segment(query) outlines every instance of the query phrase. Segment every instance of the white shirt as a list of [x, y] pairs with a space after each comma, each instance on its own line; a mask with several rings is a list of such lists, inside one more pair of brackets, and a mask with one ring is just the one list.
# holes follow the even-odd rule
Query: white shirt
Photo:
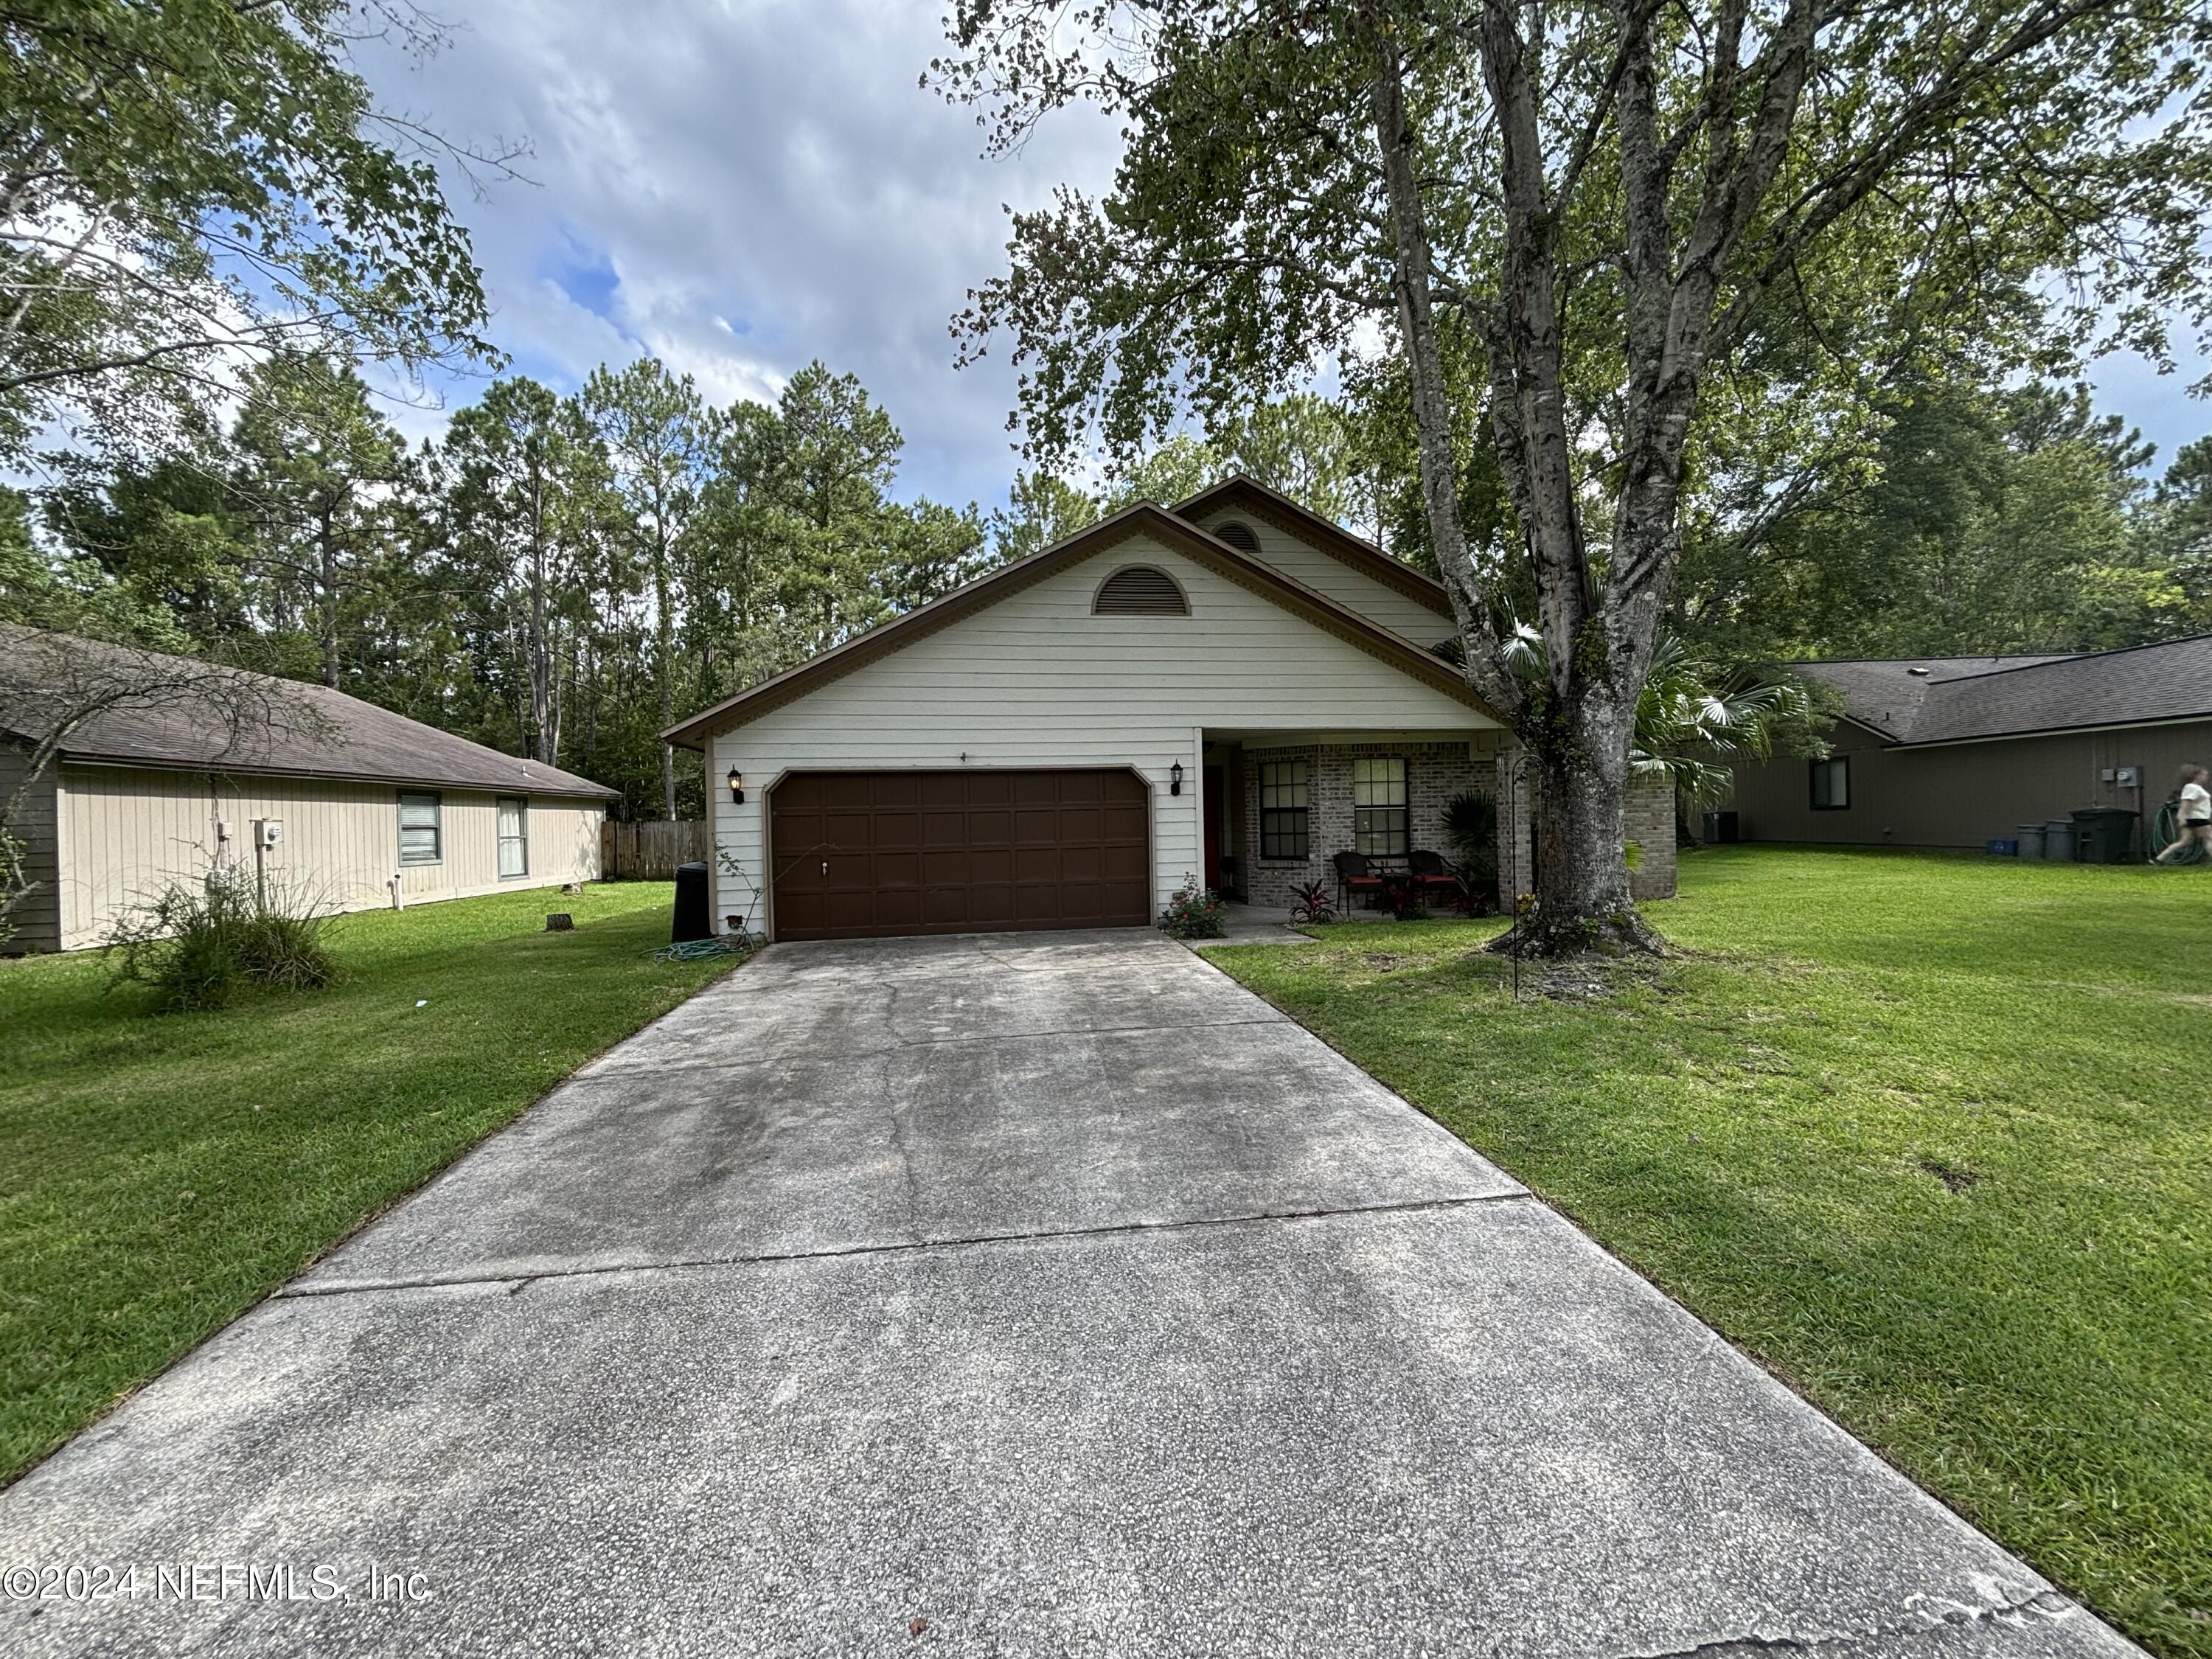
[[2180, 793], [2179, 817], [2185, 824], [2191, 821], [2212, 819], [2212, 793], [2203, 782], [2192, 781], [2184, 786]]

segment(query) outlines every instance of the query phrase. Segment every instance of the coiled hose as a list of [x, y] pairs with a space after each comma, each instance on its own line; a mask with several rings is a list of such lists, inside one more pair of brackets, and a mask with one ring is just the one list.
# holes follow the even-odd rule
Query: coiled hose
[[[2181, 836], [2177, 802], [2170, 799], [2154, 817], [2151, 832], [2151, 858], [2154, 860]], [[2195, 840], [2186, 850], [2169, 862], [2176, 866], [2204, 862], [2206, 854], [2202, 840]]]

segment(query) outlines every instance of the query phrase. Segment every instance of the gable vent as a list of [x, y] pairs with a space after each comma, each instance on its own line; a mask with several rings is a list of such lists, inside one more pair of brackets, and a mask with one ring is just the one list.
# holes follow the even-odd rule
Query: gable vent
[[1100, 587], [1094, 600], [1094, 615], [1189, 615], [1188, 605], [1182, 590], [1166, 573], [1152, 567], [1132, 566], [1114, 573]]
[[1230, 521], [1220, 526], [1212, 532], [1217, 539], [1249, 554], [1258, 554], [1261, 550], [1257, 537], [1250, 527], [1240, 522]]

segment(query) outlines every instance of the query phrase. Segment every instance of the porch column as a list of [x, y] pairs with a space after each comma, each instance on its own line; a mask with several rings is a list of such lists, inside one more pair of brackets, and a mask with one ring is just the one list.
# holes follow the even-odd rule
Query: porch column
[[1497, 858], [1500, 908], [1510, 915], [1518, 895], [1534, 891], [1534, 861], [1529, 828], [1534, 786], [1532, 764], [1526, 750], [1510, 743], [1496, 758]]

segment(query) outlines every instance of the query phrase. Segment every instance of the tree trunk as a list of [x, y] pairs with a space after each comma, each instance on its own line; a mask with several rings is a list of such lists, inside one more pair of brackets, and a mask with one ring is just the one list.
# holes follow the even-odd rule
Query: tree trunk
[[1537, 839], [1534, 911], [1492, 948], [1540, 956], [1660, 950], [1662, 942], [1641, 918], [1633, 902], [1626, 861], [1626, 812], [1633, 710], [1597, 686], [1584, 686], [1571, 708], [1560, 708], [1540, 729], [1530, 757]]
[[325, 500], [320, 511], [319, 538], [321, 600], [320, 613], [324, 652], [324, 683], [329, 689], [337, 689], [340, 683], [340, 630], [339, 576], [331, 503]]

